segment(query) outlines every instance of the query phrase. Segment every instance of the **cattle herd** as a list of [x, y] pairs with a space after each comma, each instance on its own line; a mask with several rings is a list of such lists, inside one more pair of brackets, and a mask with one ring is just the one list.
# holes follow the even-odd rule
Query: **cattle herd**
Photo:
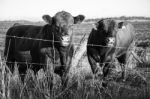
[[[54, 65], [57, 60], [59, 62], [59, 66], [53, 65], [54, 71], [57, 74], [62, 78], [62, 82], [66, 82], [64, 80], [68, 72], [69, 72], [74, 51], [74, 47], [72, 27], [75, 24], [79, 24], [84, 20], [85, 16], [83, 15], [73, 16], [69, 13], [65, 11], [62, 11], [57, 13], [52, 17], [48, 15], [43, 15], [43, 19], [47, 24], [42, 26], [15, 24], [10, 28], [8, 30], [6, 34], [5, 45], [4, 55], [6, 60], [6, 63], [12, 73], [14, 69], [15, 62], [17, 62], [19, 73], [23, 82], [24, 80], [24, 76], [26, 72], [28, 66], [33, 70], [35, 74], [42, 68], [46, 70], [49, 59]], [[92, 71], [96, 77], [102, 77], [103, 80], [107, 75], [112, 62], [113, 62], [117, 59], [120, 64], [126, 64], [126, 60], [128, 53], [128, 49], [130, 45], [134, 39], [134, 27], [130, 23], [126, 22], [118, 22], [113, 19], [108, 18], [102, 19], [94, 24], [96, 28], [92, 29], [88, 38], [87, 47], [87, 55]], [[122, 78], [124, 78], [124, 67], [122, 67], [123, 71], [122, 74]], [[122, 66], [124, 65], [119, 65]]]

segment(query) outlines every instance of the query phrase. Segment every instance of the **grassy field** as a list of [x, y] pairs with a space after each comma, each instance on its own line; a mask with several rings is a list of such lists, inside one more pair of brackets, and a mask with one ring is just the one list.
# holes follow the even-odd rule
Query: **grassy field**
[[[108, 77], [108, 87], [103, 89], [102, 85], [102, 81], [97, 79], [93, 79], [93, 77], [89, 64], [87, 60], [86, 54], [82, 56], [78, 65], [72, 69], [70, 70], [72, 70], [69, 76], [70, 76], [68, 87], [63, 91], [61, 89], [61, 81], [58, 75], [52, 73], [48, 70], [44, 73], [41, 69], [38, 74], [37, 76], [33, 75], [33, 73], [29, 68], [27, 75], [26, 74], [25, 84], [21, 83], [19, 78], [17, 69], [16, 67], [15, 73], [10, 75], [10, 74], [5, 72], [0, 71], [1, 75], [4, 73], [6, 77], [0, 77], [1, 81], [4, 80], [4, 82], [0, 82], [0, 99], [6, 98], [7, 99], [150, 99], [150, 73], [149, 69], [150, 63], [150, 48], [149, 50], [150, 44], [150, 21], [132, 21], [131, 23], [133, 24], [136, 30], [136, 38], [134, 47], [134, 51], [142, 61], [144, 63], [141, 63], [135, 60], [133, 56], [129, 58], [129, 63], [128, 67], [136, 67], [131, 69], [130, 68], [126, 68], [126, 80], [123, 82], [120, 78], [119, 80], [120, 74], [120, 70], [119, 72], [116, 68], [118, 64], [115, 64], [115, 65], [112, 69]], [[80, 43], [81, 38], [85, 35], [85, 39], [88, 39], [87, 38], [92, 27], [93, 27], [92, 22], [86, 22], [81, 24], [74, 26], [73, 30], [74, 34], [74, 41], [76, 45], [77, 48], [81, 42]], [[6, 32], [10, 26], [11, 27], [14, 23], [28, 24], [39, 25], [43, 25], [44, 23], [43, 22], [39, 22], [35, 23], [26, 21], [1, 21], [0, 24], [0, 46], [1, 56], [3, 56], [4, 42]], [[4, 61], [1, 61], [1, 67], [6, 66]], [[51, 87], [51, 84], [53, 84], [53, 87]]]

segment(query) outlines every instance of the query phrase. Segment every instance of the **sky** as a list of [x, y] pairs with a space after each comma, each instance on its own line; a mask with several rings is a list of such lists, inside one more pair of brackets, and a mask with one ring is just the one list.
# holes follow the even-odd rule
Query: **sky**
[[86, 16], [86, 19], [91, 18], [111, 17], [128, 16], [143, 16], [150, 17], [150, 0], [0, 0], [0, 20], [22, 20], [41, 21], [42, 19], [42, 15], [47, 14], [51, 15], [49, 16], [54, 16], [58, 11], [62, 11], [63, 10], [69, 12], [74, 16], [77, 16], [78, 14], [82, 14]]

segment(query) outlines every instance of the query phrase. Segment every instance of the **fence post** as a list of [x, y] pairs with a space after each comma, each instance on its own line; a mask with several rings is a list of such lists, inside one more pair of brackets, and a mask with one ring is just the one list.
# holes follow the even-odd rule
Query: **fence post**
[[0, 63], [2, 71], [2, 81], [1, 79], [2, 87], [2, 95], [3, 99], [6, 99], [5, 90], [5, 66], [2, 61], [1, 54], [0, 57]]
[[84, 40], [78, 47], [75, 53], [74, 54], [73, 58], [72, 59], [71, 66], [70, 70], [71, 68], [70, 73], [74, 71], [74, 70], [78, 64], [80, 60], [86, 51], [87, 41], [88, 40]]

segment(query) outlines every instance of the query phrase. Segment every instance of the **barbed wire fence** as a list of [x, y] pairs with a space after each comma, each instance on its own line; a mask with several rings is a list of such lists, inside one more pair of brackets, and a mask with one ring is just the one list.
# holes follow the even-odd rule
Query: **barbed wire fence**
[[[61, 41], [48, 40], [44, 39], [35, 38], [25, 37], [14, 36], [6, 35], [6, 37], [10, 37], [14, 38], [23, 39], [33, 40], [42, 41], [52, 42], [56, 43], [60, 43]], [[100, 45], [94, 44], [87, 44], [87, 46], [92, 46], [105, 47], [111, 47], [109, 46]], [[73, 45], [77, 45], [78, 46], [82, 44], [80, 43], [72, 43]], [[114, 48], [127, 49], [127, 47], [126, 47], [116, 47]], [[137, 50], [137, 48], [141, 49], [141, 47], [136, 47]]]
[[[78, 58], [77, 60], [72, 63], [73, 67], [75, 67], [78, 63], [81, 57], [82, 56], [86, 49], [86, 46], [91, 46], [106, 47], [110, 47], [108, 46], [99, 45], [91, 44], [87, 44], [87, 41], [84, 42], [84, 44], [82, 44], [82, 41], [84, 41], [85, 35], [84, 35], [80, 43], [73, 43], [74, 45], [79, 46], [84, 46], [83, 48], [85, 49], [82, 49], [82, 53], [74, 54], [74, 58], [76, 58], [78, 57], [76, 56], [81, 56], [79, 57]], [[2, 69], [2, 82], [3, 88], [1, 89], [3, 89], [1, 93], [2, 93], [2, 95], [3, 99], [7, 99], [6, 98], [5, 90], [6, 92], [5, 88], [5, 84], [4, 79], [5, 75], [4, 77], [5, 69], [8, 69], [9, 70], [7, 66], [6, 65], [2, 65], [2, 62], [7, 63], [5, 62], [12, 63], [17, 63], [15, 62], [9, 62], [5, 60], [0, 59], [1, 61], [1, 66], [3, 66]], [[15, 36], [6, 35], [6, 37], [14, 38], [21, 39], [35, 40], [42, 41], [52, 42], [55, 43], [55, 42], [58, 43], [61, 41], [48, 40], [36, 38], [25, 37], [21, 37]], [[130, 50], [141, 49], [141, 47], [137, 47], [135, 46], [129, 49]], [[46, 64], [33, 63], [29, 63], [29, 65], [34, 65], [32, 64], [36, 65], [34, 64], [40, 65], [44, 65]], [[80, 47], [76, 47], [78, 48], [74, 51], [77, 53], [79, 49], [80, 52], [81, 51]], [[55, 96], [57, 97], [53, 97], [54, 99], [59, 96], [63, 94], [65, 92], [63, 92], [58, 95]], [[126, 49], [126, 47], [114, 47], [117, 48], [122, 49]], [[27, 62], [16, 62], [22, 64], [27, 64]], [[69, 88], [69, 87], [65, 89], [66, 90], [70, 89]], [[107, 63], [111, 63], [112, 65], [112, 62], [107, 62]], [[101, 64], [105, 64], [106, 63], [101, 63]], [[139, 58], [138, 60], [140, 60]], [[141, 60], [140, 62], [142, 62]], [[115, 61], [114, 63], [116, 63]]]

